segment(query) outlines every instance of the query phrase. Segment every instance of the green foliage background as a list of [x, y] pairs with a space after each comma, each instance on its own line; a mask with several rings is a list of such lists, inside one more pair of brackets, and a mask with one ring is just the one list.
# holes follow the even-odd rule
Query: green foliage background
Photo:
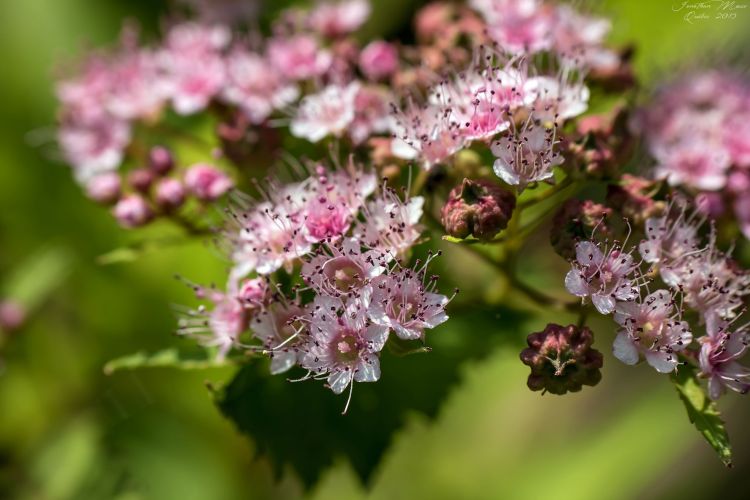
[[[104, 375], [102, 368], [108, 360], [142, 349], [155, 351], [176, 343], [171, 303], [191, 303], [190, 291], [170, 277], [178, 271], [199, 282], [221, 281], [224, 266], [211, 247], [201, 242], [147, 253], [135, 262], [109, 266], [96, 265], [96, 258], [135, 237], [119, 229], [107, 213], [85, 199], [64, 166], [54, 161], [50, 125], [54, 123], [53, 68], [86, 47], [113, 42], [124, 16], [138, 19], [147, 34], [155, 32], [166, 5], [148, 0], [6, 0], [0, 3], [0, 228], [0, 295], [20, 297], [33, 309], [29, 325], [0, 346], [0, 497], [44, 499], [134, 499], [347, 498], [668, 498], [744, 498], [750, 462], [750, 402], [732, 394], [721, 402], [735, 450], [735, 469], [726, 470], [687, 419], [670, 381], [646, 368], [630, 369], [612, 360], [609, 351], [611, 326], [596, 323], [597, 344], [607, 357], [602, 384], [565, 397], [541, 396], [525, 389], [526, 368], [516, 358], [526, 333], [551, 321], [568, 321], [555, 311], [537, 311], [526, 319], [499, 313], [457, 312], [457, 318], [434, 335], [434, 364], [422, 369], [422, 358], [391, 359], [400, 366], [392, 404], [404, 405], [400, 385], [437, 383], [445, 397], [440, 408], [427, 408], [416, 394], [401, 429], [397, 430], [365, 488], [343, 456], [308, 457], [326, 466], [321, 480], [306, 494], [298, 475], [286, 467], [277, 478], [269, 459], [256, 455], [257, 445], [241, 436], [215, 407], [205, 382], [220, 383], [232, 376], [232, 368], [186, 371], [158, 368]], [[672, 11], [673, 0], [608, 0], [593, 6], [614, 18], [614, 42], [638, 44], [636, 66], [644, 82], [653, 83], [678, 68], [742, 60], [750, 25], [750, 11], [740, 12], [737, 21], [710, 21], [691, 25]], [[368, 33], [400, 34], [415, 0], [374, 0], [375, 14]], [[460, 247], [453, 247], [442, 272], [449, 274], [459, 269], [492, 296], [497, 285]], [[304, 408], [282, 418], [294, 449], [332, 432], [306, 420]], [[527, 259], [524, 276], [560, 288], [549, 276], [562, 278], [561, 261]], [[274, 415], [261, 398], [244, 402], [248, 413]], [[389, 422], [361, 413], [375, 431]], [[344, 435], [337, 438], [357, 443], [363, 436]], [[314, 387], [323, 399], [332, 397], [321, 387]], [[434, 421], [423, 415], [437, 411]]]

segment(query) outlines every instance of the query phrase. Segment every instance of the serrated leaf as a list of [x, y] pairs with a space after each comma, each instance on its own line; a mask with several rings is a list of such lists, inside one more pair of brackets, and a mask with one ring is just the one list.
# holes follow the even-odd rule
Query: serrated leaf
[[[347, 395], [336, 396], [320, 382], [310, 381], [292, 383], [286, 379], [302, 376], [305, 372], [297, 369], [283, 376], [270, 376], [267, 363], [253, 363], [243, 367], [230, 383], [214, 392], [215, 401], [224, 415], [253, 440], [257, 450], [269, 460], [279, 475], [288, 465], [293, 468], [308, 488], [316, 483], [322, 472], [341, 456], [347, 458], [364, 484], [368, 482], [396, 432], [400, 429], [409, 414], [417, 413], [431, 418], [436, 415], [445, 397], [460, 377], [460, 366], [493, 352], [493, 347], [506, 342], [520, 342], [520, 337], [500, 332], [502, 325], [519, 325], [523, 317], [518, 313], [495, 310], [489, 311], [473, 311], [471, 315], [454, 317], [443, 326], [430, 332], [428, 339], [433, 348], [431, 354], [402, 358], [385, 349], [381, 357], [381, 379], [375, 383], [356, 383], [347, 415], [341, 415]], [[499, 314], [505, 319], [503, 323], [496, 321]]]
[[716, 405], [707, 395], [697, 378], [694, 368], [684, 365], [676, 372], [672, 373], [671, 378], [686, 409], [690, 420], [713, 448], [726, 466], [731, 467], [732, 463], [732, 453], [728, 435], [723, 421]]
[[188, 370], [212, 368], [231, 365], [233, 361], [229, 359], [217, 360], [215, 355], [205, 350], [190, 352], [185, 352], [173, 348], [151, 353], [142, 351], [112, 360], [105, 364], [103, 369], [105, 374], [110, 375], [117, 371], [143, 368], [166, 367]]

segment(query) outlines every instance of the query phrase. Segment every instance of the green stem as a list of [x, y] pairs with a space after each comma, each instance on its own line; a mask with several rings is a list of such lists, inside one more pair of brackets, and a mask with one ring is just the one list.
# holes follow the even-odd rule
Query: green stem
[[562, 181], [551, 188], [540, 193], [534, 197], [528, 198], [518, 203], [518, 209], [522, 210], [552, 197], [574, 184], [572, 177], [568, 176]]

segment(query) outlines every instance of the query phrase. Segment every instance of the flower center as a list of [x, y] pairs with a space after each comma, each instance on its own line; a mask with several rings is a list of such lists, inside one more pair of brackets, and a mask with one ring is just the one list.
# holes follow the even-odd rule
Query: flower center
[[327, 262], [324, 266], [323, 273], [335, 289], [341, 292], [348, 292], [363, 285], [364, 279], [364, 272], [354, 261], [346, 257], [340, 257]]
[[356, 338], [350, 334], [344, 334], [338, 341], [335, 346], [335, 351], [336, 357], [339, 362], [353, 362], [358, 356], [358, 348]]

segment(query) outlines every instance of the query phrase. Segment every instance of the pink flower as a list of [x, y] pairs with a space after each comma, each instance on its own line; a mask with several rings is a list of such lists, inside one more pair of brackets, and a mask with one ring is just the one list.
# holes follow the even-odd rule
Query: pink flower
[[300, 305], [282, 300], [273, 304], [259, 313], [250, 324], [254, 337], [259, 339], [271, 357], [271, 364], [270, 368], [271, 374], [279, 374], [289, 370], [302, 359], [303, 353], [299, 350], [303, 340], [303, 333], [305, 326], [301, 319], [306, 312]]
[[548, 129], [541, 124], [528, 119], [519, 130], [514, 127], [511, 134], [503, 136], [492, 144], [491, 149], [496, 158], [493, 168], [496, 175], [509, 185], [518, 186], [522, 191], [529, 183], [550, 180], [553, 176], [553, 167], [562, 163], [564, 158], [555, 150], [556, 140], [556, 128]]
[[127, 123], [111, 118], [105, 118], [100, 121], [88, 123], [81, 123], [73, 121], [66, 121], [58, 131], [58, 140], [63, 153], [67, 160], [73, 167], [75, 176], [78, 181], [84, 183], [98, 174], [114, 170], [120, 165], [124, 157], [124, 152], [130, 141], [131, 137], [130, 127]]
[[334, 299], [320, 297], [313, 303], [309, 328], [310, 340], [306, 346], [301, 365], [317, 376], [327, 375], [327, 384], [334, 393], [340, 394], [354, 382], [374, 382], [380, 379], [380, 367], [378, 354], [385, 345], [388, 335], [388, 327], [369, 323], [367, 316], [368, 305], [365, 299], [355, 299], [346, 304]]
[[357, 240], [348, 238], [339, 243], [323, 245], [318, 252], [303, 264], [301, 274], [306, 283], [314, 289], [317, 293], [333, 297], [344, 297], [351, 294], [358, 293], [376, 276], [382, 274], [388, 261], [385, 257], [369, 251], [363, 251], [361, 243]]
[[713, 144], [693, 139], [685, 143], [670, 147], [657, 148], [652, 151], [658, 162], [656, 169], [657, 176], [666, 178], [671, 185], [680, 185], [684, 184], [705, 190], [720, 190], [726, 185], [727, 173], [731, 159], [727, 151]]
[[[651, 217], [645, 221], [645, 231], [646, 239], [639, 244], [639, 252], [645, 262], [650, 263], [656, 263], [675, 260], [698, 249], [699, 245], [698, 232], [705, 220], [697, 211], [689, 212], [684, 204], [675, 212], [672, 205], [668, 209], [668, 215], [657, 217]], [[682, 205], [683, 201], [678, 201], [677, 205]]]
[[683, 294], [686, 304], [701, 314], [703, 321], [714, 315], [726, 319], [734, 317], [737, 309], [742, 307], [744, 298], [750, 293], [750, 274], [742, 269], [716, 248], [715, 236], [712, 232], [711, 240], [706, 247], [674, 261], [665, 263], [660, 269], [661, 278], [671, 287], [680, 290]]
[[354, 32], [366, 21], [370, 14], [371, 8], [368, 0], [339, 0], [335, 1], [323, 1], [318, 3], [313, 10], [309, 13], [308, 22], [311, 28], [324, 36], [334, 38]]
[[111, 82], [106, 102], [107, 109], [114, 116], [123, 120], [146, 119], [154, 117], [161, 109], [167, 97], [167, 89], [163, 82], [159, 67], [157, 55], [149, 50], [132, 47], [116, 57], [113, 61], [109, 70]]
[[626, 364], [633, 365], [639, 361], [640, 354], [644, 355], [648, 363], [660, 373], [668, 373], [675, 370], [679, 362], [676, 353], [685, 349], [693, 339], [687, 323], [676, 318], [673, 295], [668, 290], [656, 290], [641, 301], [619, 302], [616, 307], [614, 319], [622, 327], [614, 342], [613, 350], [615, 357]]
[[344, 134], [355, 118], [355, 99], [359, 90], [359, 84], [355, 81], [344, 87], [329, 85], [317, 94], [306, 95], [302, 100], [296, 115], [291, 122], [290, 131], [294, 136], [304, 138], [312, 142], [317, 142], [329, 135], [340, 137]]
[[361, 85], [354, 99], [354, 118], [348, 129], [348, 134], [355, 144], [362, 144], [374, 134], [387, 133], [390, 129], [391, 119], [389, 111], [389, 104], [394, 99], [387, 87], [371, 85]]
[[541, 0], [472, 0], [471, 5], [483, 15], [487, 22], [488, 35], [499, 44], [501, 48], [516, 53], [532, 53], [550, 49], [553, 43], [554, 11], [552, 7], [544, 4]]
[[264, 195], [264, 201], [244, 203], [232, 215], [226, 237], [230, 247], [232, 261], [234, 262], [233, 275], [240, 278], [253, 271], [265, 276], [282, 267], [289, 269], [298, 258], [308, 253], [312, 246], [306, 236], [304, 225], [304, 207], [310, 195], [310, 179], [304, 182], [283, 186], [272, 184]]
[[234, 187], [234, 183], [225, 173], [210, 165], [206, 164], [196, 164], [187, 170], [184, 177], [185, 186], [189, 192], [202, 201], [214, 201], [222, 196], [228, 191]]
[[368, 44], [362, 51], [359, 57], [359, 66], [364, 75], [371, 80], [379, 80], [390, 76], [398, 67], [398, 50], [394, 45], [384, 41], [377, 40]]
[[236, 49], [229, 54], [226, 61], [227, 82], [223, 92], [224, 99], [240, 107], [250, 119], [251, 123], [258, 124], [266, 120], [274, 110], [283, 108], [296, 100], [299, 95], [299, 90], [295, 84], [287, 81], [267, 59], [257, 54], [243, 50]]
[[495, 135], [509, 129], [512, 112], [525, 103], [523, 90], [527, 69], [525, 63], [516, 59], [512, 59], [499, 66], [479, 67], [470, 69], [442, 82], [430, 92], [430, 102], [444, 110], [461, 128], [461, 135], [468, 141], [492, 139]]
[[420, 272], [409, 269], [400, 269], [387, 275], [379, 276], [372, 280], [372, 299], [368, 314], [374, 323], [386, 326], [393, 330], [399, 338], [410, 340], [423, 338], [425, 329], [433, 328], [447, 321], [448, 317], [445, 313], [445, 307], [450, 300], [445, 296], [434, 292], [436, 278], [425, 281], [424, 271]]
[[523, 90], [525, 103], [530, 109], [535, 118], [544, 122], [558, 123], [577, 116], [586, 111], [590, 94], [589, 90], [582, 81], [571, 81], [561, 78], [555, 78], [547, 76], [536, 76], [528, 79], [524, 84]]
[[113, 214], [122, 227], [133, 228], [141, 226], [149, 222], [153, 216], [153, 212], [143, 197], [137, 194], [130, 194], [121, 198], [113, 208]]
[[423, 213], [424, 199], [420, 196], [412, 197], [402, 201], [396, 192], [392, 188], [384, 187], [378, 196], [373, 200], [367, 203], [363, 210], [364, 222], [358, 224], [354, 231], [354, 236], [366, 246], [386, 257], [388, 261], [401, 258], [415, 244], [422, 234], [423, 228], [419, 222]]
[[86, 185], [86, 193], [89, 198], [99, 203], [106, 204], [110, 204], [115, 202], [119, 199], [121, 192], [121, 180], [120, 175], [115, 172], [105, 172], [94, 177], [89, 180]]
[[268, 280], [258, 276], [257, 278], [247, 279], [242, 282], [239, 288], [238, 295], [238, 299], [247, 307], [258, 307], [266, 303], [270, 296], [270, 289]]
[[209, 103], [221, 90], [225, 83], [225, 68], [221, 52], [230, 42], [230, 31], [224, 26], [207, 26], [189, 23], [172, 26], [166, 37], [165, 47], [159, 55], [160, 64], [165, 72], [165, 85], [172, 100], [175, 112], [185, 115], [192, 114], [205, 108]]
[[554, 49], [563, 59], [567, 64], [576, 66], [581, 64], [585, 67], [601, 71], [613, 71], [620, 65], [620, 57], [613, 51], [603, 47], [604, 40], [611, 29], [611, 23], [608, 19], [592, 17], [584, 15], [565, 4], [555, 6]]
[[593, 304], [601, 314], [611, 314], [615, 309], [616, 301], [632, 301], [638, 296], [638, 286], [633, 274], [637, 272], [637, 266], [629, 253], [623, 253], [622, 247], [615, 245], [602, 251], [596, 244], [590, 241], [581, 241], [576, 246], [576, 261], [572, 263], [573, 268], [567, 273], [565, 280], [565, 286], [570, 293], [579, 297], [591, 297]]
[[330, 52], [321, 48], [314, 37], [306, 35], [297, 35], [290, 37], [278, 37], [270, 40], [268, 46], [268, 59], [284, 77], [293, 80], [306, 80], [323, 74], [331, 67], [332, 59]]
[[733, 332], [729, 331], [730, 324], [713, 316], [706, 324], [707, 335], [698, 339], [701, 344], [701, 348], [699, 358], [701, 375], [708, 378], [708, 393], [712, 400], [718, 399], [728, 388], [742, 394], [747, 393], [750, 388], [750, 370], [736, 361], [744, 355], [747, 350], [749, 340], [748, 337], [747, 324]]
[[217, 360], [223, 360], [231, 349], [238, 344], [239, 336], [247, 329], [248, 317], [245, 309], [236, 296], [236, 284], [229, 282], [226, 294], [215, 289], [192, 285], [199, 299], [210, 301], [214, 307], [209, 311], [203, 304], [196, 310], [187, 312], [185, 316], [179, 322], [178, 334], [197, 338], [204, 347], [218, 347]]
[[430, 103], [420, 106], [409, 100], [404, 109], [394, 108], [392, 112], [393, 116], [391, 127], [394, 139], [391, 146], [392, 152], [396, 157], [407, 159], [419, 159], [425, 168], [429, 168], [448, 159], [465, 145], [465, 138], [460, 131], [461, 125], [449, 109], [445, 109], [441, 106]]

